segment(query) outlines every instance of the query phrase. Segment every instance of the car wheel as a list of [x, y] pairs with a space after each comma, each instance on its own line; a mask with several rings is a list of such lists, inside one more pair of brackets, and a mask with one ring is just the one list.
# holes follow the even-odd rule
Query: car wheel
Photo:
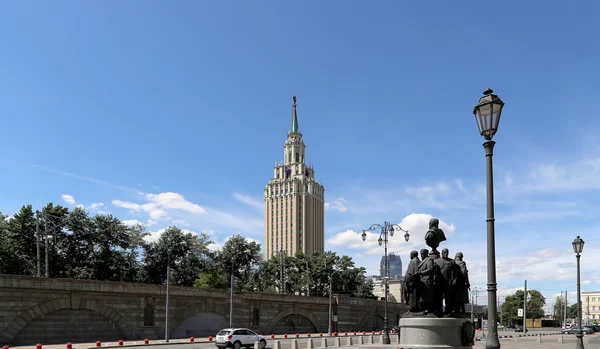
[[241, 349], [241, 342], [237, 341], [235, 343], [234, 341], [233, 348], [236, 349]]
[[261, 340], [260, 343], [260, 347], [261, 349], [265, 349], [266, 348], [266, 344], [267, 344], [265, 340]]

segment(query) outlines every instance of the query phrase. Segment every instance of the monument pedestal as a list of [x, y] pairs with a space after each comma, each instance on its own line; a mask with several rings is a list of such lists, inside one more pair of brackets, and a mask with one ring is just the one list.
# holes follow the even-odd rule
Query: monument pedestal
[[399, 322], [400, 330], [398, 348], [439, 349], [471, 349], [474, 344], [474, 328], [473, 324], [468, 317], [454, 316], [450, 316], [438, 317], [433, 315], [409, 314], [402, 317]]

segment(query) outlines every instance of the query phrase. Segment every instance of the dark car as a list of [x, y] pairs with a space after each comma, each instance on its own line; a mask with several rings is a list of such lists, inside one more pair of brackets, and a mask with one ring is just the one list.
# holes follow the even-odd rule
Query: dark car
[[[516, 325], [515, 328], [515, 332], [523, 332], [523, 326], [521, 325]], [[525, 333], [526, 333], [530, 330], [526, 329], [525, 328]]]
[[[565, 330], [564, 328], [561, 332], [561, 333], [566, 334], [575, 334], [578, 332], [578, 328], [577, 326], [573, 326]], [[588, 326], [582, 326], [582, 332], [585, 334], [591, 334], [594, 332], [592, 327]]]

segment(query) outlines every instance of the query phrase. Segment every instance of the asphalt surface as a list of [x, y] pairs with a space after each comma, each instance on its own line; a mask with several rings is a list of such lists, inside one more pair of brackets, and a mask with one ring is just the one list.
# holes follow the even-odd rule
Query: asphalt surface
[[[532, 330], [527, 333], [531, 336], [523, 337], [516, 337], [523, 333], [515, 333], [514, 330], [500, 330], [498, 334], [501, 340], [504, 349], [515, 345], [520, 348], [522, 347], [539, 348], [552, 348], [558, 344], [558, 336], [548, 334], [559, 332], [558, 328], [550, 330]], [[190, 343], [189, 338], [183, 339], [171, 339], [168, 344], [163, 341], [159, 340], [150, 341], [150, 346], [158, 346], [154, 349], [216, 349], [215, 342], [207, 342], [207, 338], [196, 338], [194, 343]], [[373, 335], [374, 344], [369, 346], [369, 333], [363, 339], [363, 345], [360, 344], [360, 335], [355, 336], [350, 333], [347, 337], [343, 334], [339, 337], [341, 346], [348, 346], [348, 340], [351, 336], [353, 347], [386, 347], [388, 348], [397, 346], [397, 335], [390, 334], [392, 342], [391, 346], [380, 345], [380, 335]], [[278, 335], [274, 340], [267, 336], [267, 349], [273, 349], [275, 344], [275, 340], [279, 340], [281, 345], [281, 349], [292, 349], [292, 342], [293, 338], [284, 339], [282, 335]], [[328, 347], [335, 346], [336, 339], [332, 337], [317, 337], [313, 336], [313, 347], [318, 348], [322, 347], [322, 342], [323, 338], [327, 340]], [[82, 349], [95, 348], [95, 343], [72, 343], [72, 349]], [[297, 339], [298, 349], [306, 349], [309, 337], [302, 335]], [[123, 343], [125, 347], [129, 346], [133, 347], [145, 344], [142, 339], [137, 341], [127, 341]], [[591, 335], [585, 338], [588, 343], [600, 343], [600, 335]], [[42, 349], [66, 349], [65, 343], [55, 345], [44, 345]], [[482, 338], [482, 334], [479, 330], [475, 335], [479, 339], [476, 343], [476, 347], [483, 347], [485, 342]], [[100, 349], [118, 346], [118, 342], [103, 342]], [[575, 343], [575, 335], [563, 335], [565, 343]], [[543, 343], [537, 343], [536, 334], [546, 334], [542, 339]], [[36, 346], [32, 346], [10, 347], [16, 349], [32, 349]], [[511, 336], [514, 338], [501, 338], [506, 336]], [[518, 338], [516, 341], [514, 337]]]

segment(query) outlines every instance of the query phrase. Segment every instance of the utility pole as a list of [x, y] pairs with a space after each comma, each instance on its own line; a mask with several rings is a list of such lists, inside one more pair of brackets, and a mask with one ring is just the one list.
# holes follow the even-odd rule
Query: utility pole
[[567, 317], [568, 301], [567, 296], [568, 298], [568, 292], [569, 291], [565, 290], [565, 295], [564, 312], [564, 326], [566, 326], [567, 322]]
[[586, 301], [587, 306], [586, 304], [587, 311], [586, 324], [587, 326], [589, 323], [589, 318], [590, 314], [589, 307], [589, 296], [587, 296]]
[[37, 267], [37, 277], [41, 277], [41, 249], [40, 242], [39, 221], [39, 211], [36, 210], [36, 237]]
[[471, 293], [471, 321], [473, 324], [474, 320], [474, 294], [473, 296], [474, 290], [472, 290]]
[[527, 308], [527, 280], [525, 280], [524, 285], [524, 298], [523, 317], [523, 334], [526, 334], [526, 330]]
[[503, 312], [502, 308], [500, 304], [500, 296], [498, 296], [498, 302], [497, 300], [498, 305], [498, 309], [500, 309], [500, 324], [503, 324]]
[[169, 246], [168, 255], [167, 272], [166, 295], [165, 319], [165, 342], [169, 344], [169, 321], [170, 299], [170, 269], [171, 246]]
[[45, 250], [45, 277], [49, 279], [49, 254], [48, 249], [49, 251], [48, 238], [47, 220], [47, 216], [45, 216], [44, 219], [44, 230]]

